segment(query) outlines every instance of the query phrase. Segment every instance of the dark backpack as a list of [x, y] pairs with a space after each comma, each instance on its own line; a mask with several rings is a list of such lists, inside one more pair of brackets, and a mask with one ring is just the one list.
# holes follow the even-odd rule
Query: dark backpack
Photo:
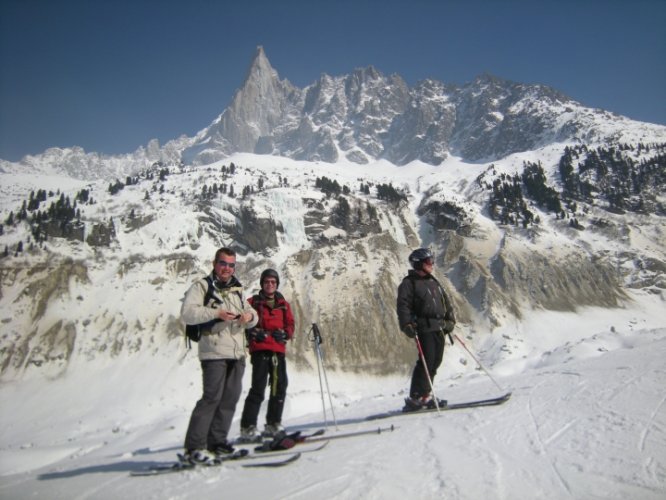
[[[204, 323], [192, 325], [187, 324], [185, 328], [186, 342], [187, 346], [191, 349], [191, 342], [198, 342], [201, 338], [204, 329], [208, 328], [214, 324], [221, 321], [220, 319], [214, 319]], [[207, 285], [207, 290], [203, 301], [203, 305], [207, 305], [212, 298], [217, 304], [222, 303], [214, 295], [212, 282], [210, 276], [206, 276], [205, 278]]]

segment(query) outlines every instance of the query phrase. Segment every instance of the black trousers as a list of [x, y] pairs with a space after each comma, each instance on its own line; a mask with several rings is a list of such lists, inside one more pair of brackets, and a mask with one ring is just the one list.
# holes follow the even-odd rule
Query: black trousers
[[241, 427], [256, 426], [261, 405], [264, 400], [267, 382], [270, 388], [266, 420], [266, 424], [275, 424], [281, 422], [288, 383], [285, 354], [281, 353], [275, 353], [271, 351], [259, 351], [251, 354], [252, 372], [252, 385], [246, 398], [241, 419]]
[[425, 370], [421, 357], [417, 350], [418, 359], [413, 370], [410, 391], [410, 397], [417, 399], [431, 393], [431, 389], [427, 374], [429, 372], [433, 385], [437, 370], [442, 363], [445, 343], [445, 335], [440, 331], [422, 332], [418, 333], [418, 338], [421, 344], [428, 372]]

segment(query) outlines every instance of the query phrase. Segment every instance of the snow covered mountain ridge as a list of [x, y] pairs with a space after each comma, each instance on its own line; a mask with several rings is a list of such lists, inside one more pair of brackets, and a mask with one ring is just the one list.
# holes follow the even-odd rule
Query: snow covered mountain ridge
[[351, 74], [335, 77], [324, 74], [317, 81], [302, 89], [279, 77], [262, 48], [258, 47], [243, 85], [238, 89], [228, 107], [208, 126], [192, 137], [180, 136], [161, 147], [156, 139], [133, 153], [111, 156], [88, 153], [79, 148], [52, 148], [39, 155], [27, 156], [16, 164], [0, 160], [0, 171], [15, 172], [33, 170], [85, 179], [114, 179], [132, 175], [156, 162], [203, 165], [224, 159], [237, 152], [268, 154], [299, 160], [366, 164], [383, 159], [400, 166], [416, 160], [437, 166], [451, 155], [470, 162], [498, 160], [514, 153], [530, 151], [555, 143], [602, 145], [660, 142], [666, 134], [666, 126], [638, 122], [603, 110], [588, 108], [547, 86], [515, 83], [486, 74], [463, 86], [448, 85], [434, 80], [425, 80], [410, 88], [399, 75], [386, 76], [372, 67], [353, 70]]
[[[183, 137], [160, 147], [156, 140], [133, 154], [115, 157], [57, 148], [0, 168], [0, 424], [0, 496], [4, 498], [205, 498], [217, 496], [276, 498], [620, 498], [663, 499], [666, 491], [664, 389], [666, 254], [665, 224], [666, 136], [663, 128], [584, 108], [549, 89], [509, 84], [484, 76], [486, 84], [455, 89], [432, 81], [419, 84], [426, 98], [401, 108], [416, 93], [370, 68], [349, 77], [326, 77], [304, 91], [292, 87], [259, 59], [229, 109], [194, 138]], [[175, 458], [201, 385], [196, 350], [187, 350], [178, 314], [185, 289], [210, 270], [214, 251], [224, 244], [239, 251], [237, 275], [252, 294], [263, 268], [275, 267], [296, 316], [296, 337], [288, 346], [290, 384], [283, 423], [289, 428], [312, 430], [328, 424], [310, 333], [312, 322], [319, 325], [337, 420], [325, 436], [370, 429], [365, 416], [401, 406], [416, 355], [414, 344], [398, 331], [395, 310], [396, 286], [407, 271], [410, 250], [429, 245], [436, 255], [435, 273], [452, 294], [459, 320], [455, 330], [497, 380], [478, 368], [460, 342], [447, 346], [434, 392], [454, 402], [492, 395], [502, 386], [514, 394], [502, 407], [400, 416], [391, 432], [332, 442], [321, 452], [305, 454], [288, 472], [296, 481], [285, 481], [285, 468], [258, 471], [230, 465], [166, 478], [129, 478], [128, 473]], [[238, 436], [240, 415], [237, 410], [231, 435]], [[252, 97], [265, 100], [263, 110], [252, 106]], [[252, 370], [246, 369], [244, 383], [246, 391]], [[319, 161], [335, 152], [336, 162]]]
[[437, 274], [451, 291], [459, 316], [458, 334], [469, 336], [481, 351], [506, 358], [520, 358], [531, 346], [530, 331], [496, 339], [493, 330], [520, 322], [531, 310], [576, 311], [583, 307], [624, 308], [637, 293], [661, 298], [666, 287], [666, 243], [663, 227], [666, 168], [666, 127], [639, 123], [583, 107], [544, 87], [511, 84], [486, 76], [458, 90], [429, 80], [410, 90], [395, 75], [387, 79], [371, 67], [340, 79], [326, 76], [302, 91], [279, 79], [260, 48], [241, 89], [227, 110], [194, 138], [182, 138], [160, 147], [155, 141], [131, 156], [108, 158], [79, 150], [51, 150], [22, 164], [3, 165], [1, 189], [0, 272], [0, 373], [3, 379], [62, 374], [72, 366], [141, 354], [183, 356], [183, 330], [178, 317], [181, 295], [194, 280], [208, 272], [215, 249], [226, 244], [239, 251], [239, 277], [252, 292], [264, 267], [271, 266], [281, 272], [281, 289], [294, 306], [298, 334], [290, 350], [294, 363], [306, 370], [314, 365], [307, 328], [315, 321], [328, 339], [329, 362], [339, 370], [383, 373], [402, 369], [414, 360], [398, 330], [395, 313], [395, 289], [407, 270], [407, 256], [414, 247], [431, 245], [437, 256]]
[[647, 141], [664, 134], [666, 127], [639, 123], [602, 111], [587, 108], [547, 86], [517, 84], [485, 74], [461, 88], [426, 79], [410, 89], [399, 75], [386, 76], [372, 67], [356, 70], [351, 74], [339, 77], [324, 75], [316, 82], [302, 90], [279, 78], [259, 46], [244, 85], [238, 90], [230, 105], [209, 127], [198, 134], [192, 146], [183, 152], [185, 163], [209, 163], [238, 151], [285, 156], [299, 160], [334, 162], [342, 160], [363, 164], [382, 158], [400, 166], [416, 160], [438, 166], [451, 153], [466, 161], [496, 160], [513, 153], [532, 150], [555, 142], [608, 143]]

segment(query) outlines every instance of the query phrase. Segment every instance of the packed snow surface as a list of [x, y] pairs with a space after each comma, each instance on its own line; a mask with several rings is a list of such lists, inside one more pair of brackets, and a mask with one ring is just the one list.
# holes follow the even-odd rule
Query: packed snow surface
[[[172, 460], [181, 447], [191, 409], [200, 395], [200, 376], [195, 351], [183, 350], [179, 359], [130, 357], [97, 365], [72, 366], [65, 377], [50, 381], [33, 379], [4, 384], [0, 390], [3, 406], [0, 416], [0, 498], [97, 499], [231, 498], [350, 499], [454, 498], [459, 499], [666, 499], [666, 330], [661, 299], [639, 294], [622, 310], [587, 309], [574, 313], [534, 312], [518, 324], [495, 331], [486, 345], [474, 346], [474, 338], [464, 341], [485, 368], [454, 378], [450, 367], [461, 362], [475, 363], [459, 343], [448, 347], [434, 386], [439, 396], [455, 402], [512, 391], [512, 398], [502, 406], [403, 416], [366, 422], [367, 415], [401, 407], [411, 374], [385, 379], [327, 371], [320, 386], [319, 373], [290, 371], [290, 387], [283, 423], [290, 429], [325, 429], [328, 436], [364, 430], [385, 429], [383, 433], [333, 440], [321, 451], [303, 454], [298, 462], [278, 469], [246, 469], [238, 463], [156, 477], [130, 477], [129, 472]], [[506, 352], [506, 341], [520, 331], [524, 347]], [[238, 411], [231, 432], [238, 433]], [[245, 391], [250, 385], [246, 370]]]

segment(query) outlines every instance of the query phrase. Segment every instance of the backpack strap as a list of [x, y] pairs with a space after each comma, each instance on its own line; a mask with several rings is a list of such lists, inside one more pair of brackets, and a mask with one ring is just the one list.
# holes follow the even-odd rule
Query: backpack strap
[[211, 298], [215, 298], [214, 295], [214, 288], [212, 282], [212, 281], [209, 275], [208, 275], [204, 278], [207, 284], [207, 289], [204, 297], [203, 304], [203, 305], [207, 305], [209, 301]]
[[[204, 294], [203, 305], [206, 306], [211, 299], [220, 304], [220, 300], [214, 295], [214, 287], [210, 275], [204, 277], [207, 287], [205, 295]], [[191, 350], [192, 340], [188, 334], [187, 331], [188, 326], [186, 324], [186, 337], [185, 335], [186, 346]], [[199, 329], [200, 325], [189, 325], [194, 326]], [[216, 319], [212, 321], [217, 322]]]
[[263, 330], [263, 309], [265, 306], [265, 302], [260, 295], [256, 294], [252, 296], [252, 306], [254, 307], [256, 303], [255, 309], [257, 310], [258, 320], [256, 327]]

